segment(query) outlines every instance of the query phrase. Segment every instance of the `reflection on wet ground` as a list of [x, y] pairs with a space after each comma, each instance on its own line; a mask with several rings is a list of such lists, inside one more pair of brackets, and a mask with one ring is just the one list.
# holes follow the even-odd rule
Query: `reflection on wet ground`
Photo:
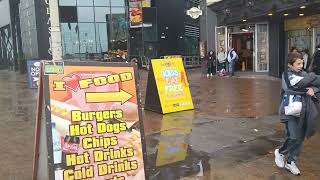
[[183, 177], [197, 176], [202, 177], [204, 176], [204, 172], [211, 172], [207, 170], [210, 168], [209, 163], [209, 157], [207, 153], [195, 151], [190, 144], [190, 138], [192, 131], [193, 121], [194, 115], [194, 111], [186, 111], [184, 112], [176, 113], [162, 116], [161, 122], [161, 126], [160, 131], [154, 133], [147, 136], [146, 138], [148, 157], [148, 166], [147, 170], [150, 180], [160, 180], [164, 179], [169, 180], [174, 180]]
[[[153, 112], [145, 111], [144, 122], [146, 133], [146, 139], [148, 159], [148, 165], [147, 172], [150, 178], [156, 180], [173, 180], [186, 178], [195, 179], [212, 179], [212, 174], [213, 168], [229, 167], [235, 163], [245, 162], [267, 154], [274, 147], [279, 144], [279, 140], [276, 130], [270, 131], [269, 127], [273, 117], [262, 120], [265, 122], [255, 122], [249, 123], [253, 120], [247, 119], [241, 119], [237, 120], [231, 119], [225, 119], [221, 120], [213, 118], [209, 119], [195, 114], [195, 111], [187, 111], [163, 115], [159, 115]], [[259, 128], [263, 124], [268, 127]]]

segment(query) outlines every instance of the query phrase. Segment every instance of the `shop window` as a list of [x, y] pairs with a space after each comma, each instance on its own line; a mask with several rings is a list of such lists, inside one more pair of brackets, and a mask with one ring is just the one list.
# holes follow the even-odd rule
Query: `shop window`
[[106, 19], [109, 15], [110, 17], [110, 7], [95, 7], [95, 21], [98, 22], [105, 22], [108, 20]]
[[77, 6], [93, 6], [93, 0], [77, 0]]
[[78, 21], [81, 22], [94, 22], [94, 16], [93, 7], [78, 7]]
[[111, 0], [111, 6], [125, 6], [125, 0]]
[[94, 23], [79, 23], [79, 31], [80, 49], [80, 53], [86, 55], [86, 59], [87, 57], [88, 59], [89, 53], [96, 53], [96, 50], [95, 27]]
[[195, 37], [190, 37], [186, 36], [184, 39], [185, 53], [186, 56], [199, 56], [199, 38]]
[[76, 6], [76, 0], [59, 0], [59, 6]]
[[118, 49], [122, 50], [127, 49], [128, 26], [127, 23], [126, 19], [125, 8], [123, 7], [113, 7], [111, 8], [112, 16], [111, 14], [111, 19], [109, 19], [109, 25], [110, 29], [109, 30], [110, 34], [111, 46], [112, 49]]
[[97, 6], [110, 6], [110, 0], [94, 0], [94, 5]]
[[96, 23], [96, 45], [99, 53], [103, 53], [108, 52], [108, 40], [107, 27], [107, 23]]
[[257, 64], [256, 71], [259, 72], [264, 72], [268, 71], [269, 58], [268, 49], [268, 25], [266, 24], [258, 24], [257, 27]]
[[78, 24], [76, 23], [61, 23], [61, 32], [62, 38], [61, 36], [62, 43], [63, 55], [65, 59], [73, 58], [78, 56], [79, 54], [79, 47], [78, 30], [79, 32]]
[[307, 49], [310, 51], [308, 52], [312, 52], [311, 46], [312, 38], [312, 33], [311, 29], [301, 29], [303, 30], [298, 30], [288, 31], [288, 42], [289, 44], [288, 49], [288, 53], [292, 47], [295, 47], [300, 51]]

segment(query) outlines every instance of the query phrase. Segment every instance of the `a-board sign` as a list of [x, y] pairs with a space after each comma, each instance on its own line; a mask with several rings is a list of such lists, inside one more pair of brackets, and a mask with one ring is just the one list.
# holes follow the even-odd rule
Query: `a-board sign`
[[164, 114], [181, 111], [194, 109], [188, 81], [183, 64], [182, 59], [180, 58], [171, 58], [169, 59], [155, 59], [151, 60], [148, 77], [147, 91], [146, 94], [145, 109], [155, 111]]
[[42, 63], [42, 68], [41, 79], [39, 91], [38, 114], [36, 124], [36, 138], [34, 160], [33, 179], [68, 180], [82, 179], [99, 180], [142, 180], [147, 179], [145, 172], [145, 164], [146, 160], [143, 128], [141, 116], [141, 111], [137, 89], [137, 82], [136, 75], [137, 69], [135, 65], [127, 63], [72, 62], [51, 62], [47, 61]]
[[40, 73], [40, 66], [41, 64], [39, 60], [27, 60], [27, 67], [28, 83], [28, 87], [32, 89], [34, 89], [38, 88], [38, 85]]

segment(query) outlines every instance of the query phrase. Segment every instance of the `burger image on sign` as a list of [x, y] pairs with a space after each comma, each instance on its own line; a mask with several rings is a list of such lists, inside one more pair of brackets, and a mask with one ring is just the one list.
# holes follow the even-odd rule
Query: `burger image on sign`
[[192, 7], [191, 9], [187, 10], [187, 16], [188, 14], [191, 18], [195, 19], [199, 18], [202, 14], [202, 10], [200, 8], [196, 7]]

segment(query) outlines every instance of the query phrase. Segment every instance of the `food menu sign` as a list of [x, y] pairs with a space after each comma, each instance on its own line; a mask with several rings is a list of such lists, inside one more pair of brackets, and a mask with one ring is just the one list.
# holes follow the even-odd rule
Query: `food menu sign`
[[[66, 63], [50, 66], [59, 66], [58, 71], [63, 65], [63, 73], [53, 73], [51, 68], [48, 70], [52, 73], [44, 76], [44, 89], [47, 126], [49, 175], [49, 179], [62, 180], [80, 179], [109, 180], [141, 180], [146, 179], [144, 168], [144, 158], [143, 127], [141, 123], [141, 114], [138, 101], [135, 71], [136, 67], [130, 64], [94, 63], [66, 62]], [[46, 72], [46, 65], [51, 65], [47, 63], [44, 67], [44, 72]]]
[[155, 79], [157, 89], [163, 114], [181, 111], [194, 109], [191, 94], [189, 89], [189, 85], [185, 71], [183, 63], [181, 58], [170, 58], [168, 59], [155, 59], [151, 61], [153, 71]]
[[151, 7], [151, 1], [149, 0], [129, 0], [129, 14], [130, 24], [130, 28], [135, 28], [142, 27], [143, 25], [143, 19], [142, 8], [147, 7]]

